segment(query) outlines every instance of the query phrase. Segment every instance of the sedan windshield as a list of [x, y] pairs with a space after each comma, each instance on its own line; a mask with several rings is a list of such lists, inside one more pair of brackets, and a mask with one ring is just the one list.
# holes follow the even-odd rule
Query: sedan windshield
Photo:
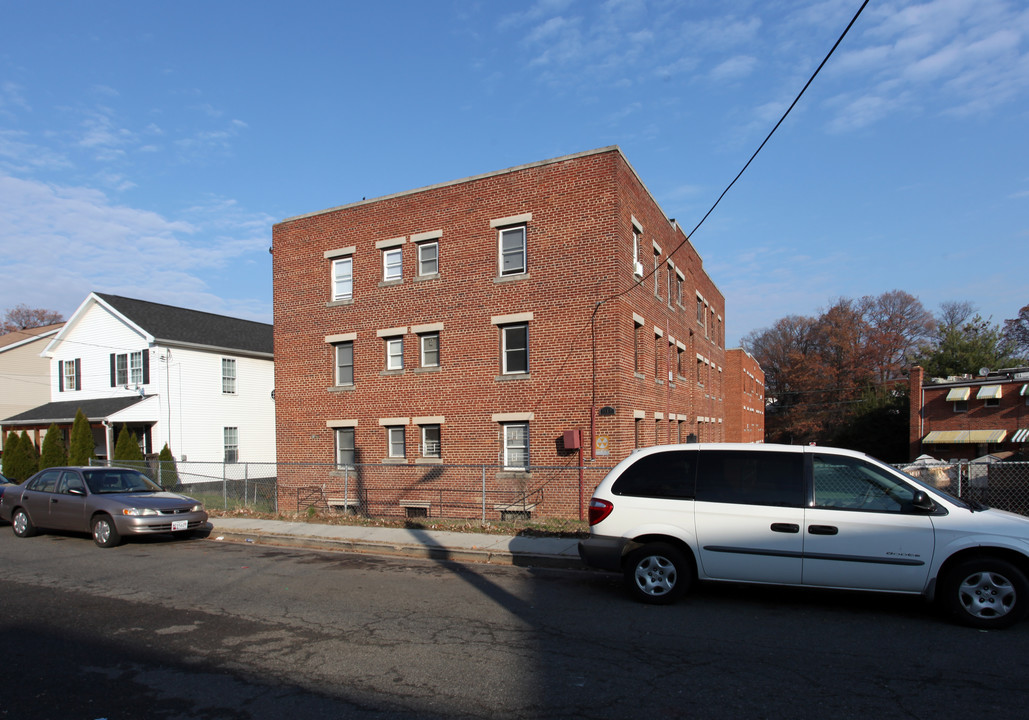
[[162, 489], [144, 475], [134, 470], [115, 468], [101, 468], [83, 471], [90, 493], [99, 494], [145, 492], [158, 492]]

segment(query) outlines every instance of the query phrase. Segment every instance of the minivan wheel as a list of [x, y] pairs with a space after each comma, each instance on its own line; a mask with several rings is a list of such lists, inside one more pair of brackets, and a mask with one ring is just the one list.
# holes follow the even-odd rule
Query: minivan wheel
[[634, 551], [628, 556], [624, 569], [624, 578], [628, 589], [635, 599], [650, 604], [668, 604], [687, 591], [692, 579], [692, 567], [686, 557], [675, 547], [667, 543], [655, 542], [646, 545]]
[[998, 629], [1010, 626], [1021, 620], [1026, 613], [1029, 596], [1029, 582], [1023, 572], [1014, 565], [999, 558], [982, 557], [963, 561], [948, 572], [943, 585], [941, 601], [959, 623], [981, 629]]
[[21, 508], [17, 508], [14, 512], [12, 518], [12, 528], [13, 532], [17, 537], [24, 538], [30, 537], [36, 534], [36, 529], [30, 518], [25, 510]]

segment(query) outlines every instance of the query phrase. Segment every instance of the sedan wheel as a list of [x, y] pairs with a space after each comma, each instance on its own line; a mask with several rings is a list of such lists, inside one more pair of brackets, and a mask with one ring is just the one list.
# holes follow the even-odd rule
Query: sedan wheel
[[23, 538], [30, 537], [36, 534], [36, 529], [28, 515], [21, 507], [15, 510], [12, 519], [12, 528], [15, 535]]
[[957, 620], [963, 624], [983, 629], [997, 629], [1009, 626], [1017, 622], [1025, 615], [1029, 593], [1029, 582], [1018, 568], [1004, 560], [988, 558], [981, 558], [963, 562], [951, 570], [944, 585], [943, 599]]
[[111, 518], [106, 515], [99, 515], [92, 520], [92, 534], [95, 544], [102, 548], [108, 548], [116, 546], [120, 543], [121, 538]]
[[636, 599], [651, 604], [667, 604], [672, 602], [687, 590], [692, 580], [692, 566], [682, 553], [672, 545], [665, 543], [651, 543], [633, 552], [629, 557], [625, 566], [624, 577], [627, 587]]

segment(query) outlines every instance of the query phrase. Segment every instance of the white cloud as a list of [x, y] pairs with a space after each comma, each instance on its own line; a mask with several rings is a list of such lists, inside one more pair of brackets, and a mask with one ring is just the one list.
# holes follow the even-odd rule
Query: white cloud
[[709, 74], [710, 79], [715, 82], [731, 82], [746, 77], [752, 73], [757, 64], [756, 58], [744, 55], [738, 55], [724, 61], [715, 67]]

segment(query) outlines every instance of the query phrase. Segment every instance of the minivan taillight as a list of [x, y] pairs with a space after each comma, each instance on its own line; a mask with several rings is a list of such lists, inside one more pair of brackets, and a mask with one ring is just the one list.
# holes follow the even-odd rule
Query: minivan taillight
[[596, 498], [592, 498], [589, 504], [588, 511], [589, 526], [595, 525], [604, 520], [613, 510], [613, 503]]

